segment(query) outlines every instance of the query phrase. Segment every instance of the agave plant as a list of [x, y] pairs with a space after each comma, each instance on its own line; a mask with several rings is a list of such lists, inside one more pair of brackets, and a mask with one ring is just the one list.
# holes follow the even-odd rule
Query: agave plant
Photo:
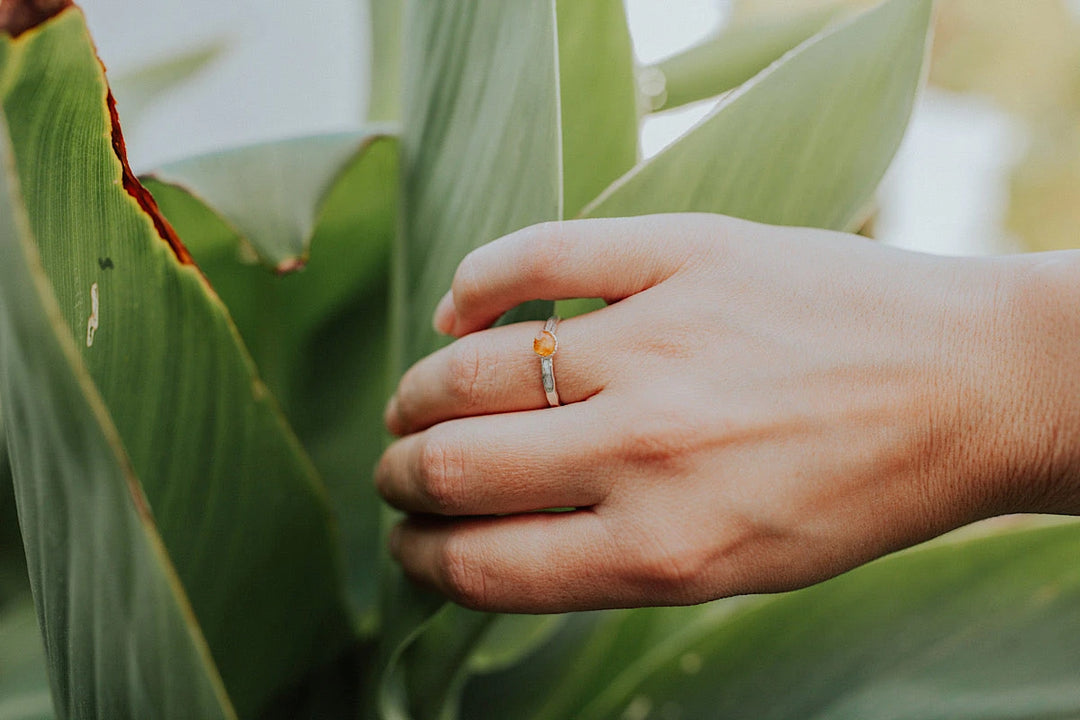
[[[902, 553], [805, 591], [698, 606], [538, 617], [489, 615], [464, 610], [409, 585], [385, 556], [381, 534], [392, 517], [377, 501], [368, 475], [385, 441], [380, 418], [389, 380], [441, 343], [428, 318], [466, 252], [506, 233], [539, 221], [694, 210], [781, 224], [856, 229], [903, 134], [923, 73], [932, 0], [888, 0], [860, 16], [808, 15], [779, 25], [736, 29], [658, 67], [636, 68], [620, 0], [374, 1], [375, 72], [370, 123], [352, 133], [294, 139], [193, 158], [136, 179], [128, 164], [117, 109], [79, 10], [66, 0], [2, 0], [0, 20], [0, 385], [11, 474], [0, 495], [0, 718], [21, 718], [745, 718], [1064, 717], [1079, 714], [1080, 630], [1080, 527], [1006, 529]], [[638, 159], [640, 113], [729, 91], [707, 118], [652, 159]], [[542, 303], [520, 308], [508, 320], [544, 317], [552, 310]]]

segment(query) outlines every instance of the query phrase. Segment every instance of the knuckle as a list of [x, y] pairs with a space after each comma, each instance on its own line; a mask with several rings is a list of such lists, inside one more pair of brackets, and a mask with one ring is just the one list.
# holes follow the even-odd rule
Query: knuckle
[[635, 555], [630, 573], [632, 581], [649, 593], [659, 595], [673, 602], [686, 603], [699, 601], [702, 589], [706, 584], [710, 566], [709, 556], [700, 543], [693, 542], [691, 537], [682, 533], [674, 533], [669, 530], [647, 534]]
[[467, 607], [476, 608], [484, 607], [487, 602], [487, 579], [485, 570], [479, 560], [456, 535], [451, 535], [446, 541], [442, 548], [439, 560], [439, 570], [445, 592], [454, 601]]
[[648, 403], [648, 411], [641, 413], [636, 413], [626, 418], [622, 431], [619, 452], [623, 459], [632, 465], [664, 469], [673, 474], [685, 469], [696, 446], [696, 437], [699, 430], [687, 416], [687, 412], [666, 404]]
[[676, 361], [691, 360], [700, 354], [702, 346], [702, 337], [709, 337], [707, 332], [703, 333], [703, 329], [689, 322], [679, 321], [666, 323], [664, 333], [648, 333], [639, 338], [635, 338], [636, 350], [643, 355], [661, 360]]
[[471, 338], [457, 341], [452, 347], [447, 364], [447, 390], [453, 401], [468, 410], [474, 409], [481, 404], [481, 382], [483, 361], [479, 347]]
[[544, 285], [565, 275], [572, 249], [562, 221], [548, 221], [531, 226], [521, 232], [518, 254], [528, 281], [538, 285]]
[[417, 455], [417, 470], [419, 490], [423, 497], [425, 506], [440, 514], [456, 514], [461, 511], [465, 500], [463, 459], [460, 452], [448, 443], [429, 437], [422, 442]]

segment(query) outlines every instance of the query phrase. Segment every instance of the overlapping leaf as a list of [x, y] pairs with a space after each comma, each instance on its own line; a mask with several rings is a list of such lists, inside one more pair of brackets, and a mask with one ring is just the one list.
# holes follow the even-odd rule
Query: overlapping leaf
[[[347, 637], [339, 563], [322, 487], [309, 461], [253, 367], [226, 312], [197, 270], [183, 263], [186, 254], [122, 163], [122, 139], [108, 109], [106, 85], [79, 12], [71, 8], [14, 40], [0, 39], [0, 88], [30, 226], [67, 331], [119, 437], [157, 526], [235, 705], [243, 716], [253, 713], [276, 689], [340, 647]], [[93, 611], [112, 592], [139, 602], [165, 602], [128, 563], [136, 562], [120, 549], [138, 527], [116, 513], [101, 516], [92, 503], [72, 503], [55, 474], [63, 469], [26, 461], [30, 439], [50, 447], [33, 423], [50, 424], [43, 416], [10, 431], [17, 483], [41, 486], [41, 499], [60, 504], [50, 512], [50, 536], [88, 539], [78, 547], [93, 557], [80, 559], [94, 574], [86, 577], [70, 560], [67, 545], [48, 545], [30, 561], [35, 573], [50, 580], [37, 597], [47, 625], [71, 606]], [[48, 646], [53, 676], [63, 682], [69, 667], [94, 667], [82, 654], [95, 650], [76, 641]], [[93, 690], [81, 678], [105, 676], [82, 674], [59, 695], [78, 703], [93, 703]], [[60, 427], [78, 433], [85, 423], [69, 419]], [[5, 342], [4, 355], [25, 351]], [[76, 468], [81, 459], [75, 454], [67, 461]], [[89, 633], [94, 621], [80, 618]], [[28, 530], [27, 549], [36, 545]]]
[[[254, 252], [266, 261], [269, 241], [264, 235], [241, 236], [214, 208], [216, 195], [204, 202], [183, 188], [154, 180], [147, 181], [167, 218], [188, 241], [186, 245], [228, 308], [268, 387], [280, 401], [288, 419], [313, 460], [327, 486], [338, 527], [354, 624], [365, 635], [375, 630], [379, 502], [369, 476], [383, 445], [381, 418], [386, 392], [387, 281], [390, 244], [395, 230], [398, 184], [396, 139], [378, 132], [356, 134], [350, 143], [356, 150], [324, 196], [292, 195], [283, 200], [265, 196], [243, 205], [247, 215], [283, 213], [316, 217], [310, 236], [298, 233], [287, 237], [287, 245], [310, 247], [310, 258], [303, 270], [279, 277], [248, 255]], [[264, 167], [279, 160], [271, 175], [280, 176], [303, 163], [316, 164], [326, 159], [307, 151], [308, 145], [320, 146], [324, 138], [292, 140], [284, 149], [260, 146], [269, 156], [257, 162]], [[187, 162], [188, 166], [206, 162], [217, 164], [220, 176], [242, 178], [253, 148], [240, 155], [228, 153]], [[333, 172], [326, 167], [305, 174]]]
[[359, 152], [384, 134], [376, 133], [346, 133], [298, 138], [257, 144], [179, 161], [163, 167], [153, 173], [154, 179], [182, 188], [209, 205], [245, 240], [253, 244], [256, 257], [281, 273], [296, 270], [308, 262], [308, 243], [312, 237], [322, 202], [339, 176]]
[[590, 217], [612, 217], [664, 212], [715, 212], [767, 223], [851, 230], [861, 218], [904, 133], [923, 71], [932, 0], [890, 0], [817, 37], [727, 96], [709, 116], [679, 140], [611, 185], [583, 214]]
[[786, 53], [822, 30], [841, 13], [841, 7], [837, 6], [770, 20], [736, 24], [725, 28], [714, 36], [689, 49], [642, 70], [642, 89], [650, 111], [665, 110], [721, 94], [747, 81]]
[[[1080, 526], [1073, 523], [1059, 527], [1017, 531], [960, 542], [941, 542], [887, 558], [818, 586], [787, 595], [753, 599], [731, 611], [710, 613], [701, 609], [648, 609], [574, 617], [574, 624], [524, 665], [473, 681], [466, 694], [465, 717], [570, 718], [589, 720], [626, 717], [716, 717], [764, 720], [877, 720], [959, 718], [986, 720], [1073, 716], [1080, 712], [1080, 695], [1074, 679], [1080, 670], [1080, 653], [1072, 639], [1080, 627], [1080, 571], [1067, 560], [1080, 551]], [[531, 684], [528, 697], [511, 689]]]
[[[572, 718], [604, 688], [621, 676], [627, 667], [657, 646], [668, 642], [674, 637], [693, 634], [705, 620], [714, 621], [757, 599], [747, 598], [693, 607], [658, 608], [580, 613], [571, 614], [550, 640], [524, 662], [475, 679], [466, 688], [461, 716], [470, 720], [488, 717], [512, 717], [530, 720], [562, 720]], [[528, 694], [520, 691], [525, 685], [529, 688]]]
[[368, 0], [369, 44], [371, 48], [370, 61], [370, 88], [367, 107], [367, 119], [374, 122], [397, 121], [401, 115], [402, 52], [403, 34], [403, 0]]
[[573, 217], [609, 184], [635, 165], [638, 154], [638, 128], [634, 57], [622, 0], [558, 0], [556, 4], [557, 23], [559, 97], [562, 145], [564, 216]]
[[43, 650], [42, 639], [33, 604], [28, 600], [16, 606], [0, 607], [0, 720], [50, 720], [55, 717]]
[[473, 0], [456, 4], [413, 2], [407, 8], [402, 154], [403, 192], [399, 271], [401, 283], [394, 289], [401, 348], [401, 369], [446, 342], [432, 330], [430, 318], [440, 296], [448, 289], [457, 264], [469, 251], [504, 234], [541, 221], [559, 219], [562, 207], [562, 167], [554, 0], [525, 3], [486, 3]]

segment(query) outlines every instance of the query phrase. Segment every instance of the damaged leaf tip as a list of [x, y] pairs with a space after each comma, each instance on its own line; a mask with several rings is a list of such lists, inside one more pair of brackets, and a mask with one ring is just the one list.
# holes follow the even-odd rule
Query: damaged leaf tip
[[26, 31], [34, 28], [55, 16], [65, 9], [74, 5], [71, 0], [0, 0], [0, 30], [15, 38]]
[[283, 260], [276, 266], [275, 271], [278, 276], [283, 276], [303, 270], [307, 262], [306, 258], [300, 257], [294, 257]]
[[194, 260], [173, 228], [161, 212], [156, 201], [135, 176], [128, 162], [126, 148], [113, 95], [110, 89], [106, 97], [111, 120], [112, 142], [113, 149], [122, 166], [122, 180], [124, 189], [136, 200], [142, 210], [149, 216], [161, 238], [169, 245], [180, 263], [194, 266]]

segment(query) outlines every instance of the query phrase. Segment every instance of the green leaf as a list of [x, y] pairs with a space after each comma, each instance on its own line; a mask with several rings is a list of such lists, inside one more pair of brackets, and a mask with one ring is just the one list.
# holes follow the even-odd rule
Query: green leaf
[[402, 664], [405, 669], [410, 717], [422, 720], [445, 720], [455, 717], [460, 692], [468, 676], [470, 658], [476, 646], [485, 635], [497, 616], [469, 610], [447, 603], [424, 627], [422, 631], [406, 649]]
[[[406, 650], [403, 662], [407, 668], [408, 693], [412, 717], [448, 720], [457, 717], [463, 689], [471, 674], [491, 672], [514, 665], [545, 642], [561, 625], [565, 617], [557, 615], [497, 615], [468, 610], [452, 604], [446, 604], [432, 619]], [[501, 717], [498, 713], [487, 714], [491, 708], [484, 708], [487, 717]], [[534, 678], [530, 678], [525, 685], [531, 688]]]
[[1080, 656], [1075, 639], [1080, 629], [1080, 570], [1072, 560], [1080, 550], [1080, 526], [1072, 522], [1064, 527], [1005, 533], [1001, 536], [920, 549], [888, 558], [828, 582], [698, 627], [669, 643], [659, 645], [605, 688], [575, 717], [585, 720], [622, 717], [630, 706], [679, 709], [683, 717], [719, 717], [761, 720], [798, 718], [880, 720], [952, 718], [975, 720], [1080, 716]]
[[471, 673], [490, 672], [514, 664], [541, 645], [560, 625], [563, 616], [499, 615], [473, 611], [448, 603], [431, 619], [405, 651], [403, 663], [407, 669], [409, 708], [412, 717], [445, 720], [456, 718], [463, 688]]
[[[563, 195], [562, 139], [560, 131], [558, 57], [555, 2], [495, 3], [472, 0], [456, 4], [413, 2], [406, 6], [402, 164], [402, 221], [394, 259], [392, 290], [393, 368], [395, 374], [446, 342], [431, 327], [431, 317], [439, 297], [448, 290], [457, 264], [470, 250], [524, 226], [562, 217]], [[411, 711], [405, 689], [415, 686], [397, 660], [442, 600], [412, 588], [387, 560], [383, 606], [387, 620], [379, 659], [385, 671], [376, 691], [379, 710], [386, 718], [407, 717]], [[463, 658], [490, 618], [464, 616], [456, 629], [460, 642], [442, 651]], [[417, 671], [435, 688], [450, 689], [461, 671], [454, 665], [438, 668], [439, 680], [421, 668]], [[543, 317], [551, 312], [552, 303], [538, 303], [515, 316]], [[424, 708], [438, 709], [442, 698], [433, 698]]]
[[889, 0], [809, 42], [727, 96], [711, 114], [685, 136], [617, 181], [582, 213], [589, 217], [610, 217], [692, 211], [720, 213], [767, 223], [851, 230], [860, 220], [904, 133], [922, 76], [932, 0]]
[[370, 678], [374, 674], [372, 664], [375, 654], [373, 645], [365, 642], [355, 644], [332, 663], [317, 668], [298, 684], [281, 695], [259, 716], [259, 720], [346, 720], [357, 717], [357, 708], [361, 705], [362, 679]]
[[399, 121], [401, 116], [402, 53], [403, 31], [403, 0], [368, 0], [370, 59], [370, 90], [367, 107], [367, 118], [369, 122]]
[[14, 488], [7, 448], [2, 412], [0, 412], [0, 614], [12, 605], [26, 600], [30, 594], [29, 583], [14, 497]]
[[129, 129], [144, 119], [147, 110], [164, 95], [187, 82], [221, 57], [227, 46], [224, 38], [214, 41], [141, 66], [137, 69], [122, 73], [113, 74], [110, 84]]
[[[43, 629], [53, 697], [63, 717], [113, 718], [134, 717], [235, 718], [209, 652], [151, 518], [149, 508], [109, 414], [79, 356], [36, 249], [26, 208], [18, 191], [17, 170], [9, 144], [5, 113], [0, 111], [0, 386], [9, 423], [9, 445], [35, 600]], [[21, 632], [13, 629], [6, 613], [0, 627], [17, 635], [0, 643], [0, 668], [12, 661], [5, 653], [22, 647], [28, 664], [0, 674], [0, 683], [27, 682], [32, 689], [38, 676], [32, 657], [36, 649], [23, 616]], [[3, 687], [2, 703], [15, 702], [30, 716], [47, 707], [37, 691], [10, 701], [9, 687]], [[77, 15], [69, 11], [52, 25], [57, 28], [81, 26]]]
[[653, 608], [570, 614], [552, 636], [520, 664], [502, 668], [492, 674], [474, 677], [466, 687], [462, 707], [462, 717], [471, 720], [489, 717], [511, 717], [532, 720], [558, 720], [577, 717], [577, 713], [603, 688], [620, 676], [626, 668], [653, 648], [674, 636], [692, 629], [704, 618], [718, 618], [748, 603], [757, 602], [757, 598], [738, 598], [695, 607]]
[[[633, 56], [622, 3], [617, 0], [575, 0], [508, 7], [472, 3], [464, 8], [414, 8], [409, 27], [409, 68], [404, 137], [406, 165], [404, 258], [400, 264], [408, 289], [398, 295], [400, 307], [412, 302], [398, 314], [406, 361], [411, 362], [442, 344], [430, 329], [430, 316], [440, 295], [448, 289], [454, 268], [470, 249], [532, 223], [561, 218], [565, 209], [575, 213], [602, 188], [634, 165], [637, 157], [637, 120]], [[494, 617], [449, 606], [418, 637], [405, 656], [412, 713], [422, 718], [450, 715], [476, 643], [487, 634]], [[550, 315], [551, 303], [539, 303], [512, 316], [518, 319]], [[529, 633], [523, 633], [518, 646], [502, 650], [510, 658], [527, 649]], [[494, 77], [491, 86], [477, 84], [476, 77]], [[461, 662], [445, 662], [447, 655]]]
[[622, 0], [559, 0], [556, 4], [557, 15], [560, 106], [564, 181], [564, 216], [574, 216], [609, 184], [634, 166], [638, 157], [638, 124], [634, 58]]
[[250, 242], [256, 255], [264, 262], [281, 273], [294, 271], [308, 262], [309, 246], [322, 202], [338, 177], [362, 149], [385, 134], [374, 132], [313, 136], [252, 145], [184, 160], [165, 166], [151, 173], [154, 179], [182, 188], [214, 209], [241, 237]]
[[16, 607], [0, 607], [0, 720], [51, 720], [54, 716], [41, 633], [39, 629], [33, 604], [28, 600]]
[[[384, 135], [358, 135], [357, 150], [324, 198], [317, 198], [318, 216], [310, 241], [310, 261], [302, 271], [279, 277], [244, 259], [249, 247], [265, 247], [261, 235], [243, 239], [211, 207], [181, 188], [152, 180], [147, 181], [166, 217], [187, 240], [187, 246], [231, 314], [263, 378], [282, 407], [327, 485], [340, 534], [340, 550], [346, 566], [346, 585], [356, 628], [366, 636], [377, 626], [376, 579], [379, 561], [379, 503], [370, 475], [384, 444], [381, 420], [386, 391], [387, 280], [390, 246], [397, 222], [398, 142]], [[319, 159], [304, 152], [305, 141], [295, 140], [289, 146], [298, 153], [286, 166]], [[272, 211], [273, 200], [264, 198], [252, 204], [248, 212]], [[283, 154], [264, 145], [273, 158]], [[322, 137], [306, 141], [318, 146]]]
[[498, 615], [477, 645], [469, 659], [469, 670], [475, 673], [488, 673], [512, 666], [524, 657], [542, 645], [565, 624], [566, 615]]
[[839, 5], [779, 19], [772, 19], [728, 26], [712, 37], [689, 49], [642, 70], [640, 84], [650, 111], [666, 110], [721, 94], [749, 80], [783, 55], [821, 31], [847, 9]]
[[543, 221], [559, 219], [562, 213], [562, 169], [554, 2], [490, 3], [471, 0], [456, 4], [415, 2], [408, 5], [405, 57], [402, 230], [395, 293], [401, 369], [445, 343], [431, 327], [431, 316], [440, 296], [448, 290], [456, 265], [469, 251], [514, 230]]
[[[42, 264], [72, 340], [131, 463], [130, 482], [139, 484], [235, 706], [243, 717], [252, 714], [282, 686], [303, 675], [310, 665], [336, 653], [348, 639], [340, 564], [324, 492], [315, 471], [254, 368], [227, 313], [174, 236], [122, 162], [120, 129], [110, 116], [106, 84], [80, 13], [72, 8], [14, 40], [0, 39], [0, 99], [8, 117], [17, 170]], [[94, 553], [83, 560], [102, 582], [115, 580], [132, 597], [146, 592], [129, 573], [124, 552], [101, 543], [121, 542], [132, 531], [125, 525], [99, 524], [87, 514], [73, 512], [61, 496], [49, 522], [55, 536], [90, 532], [81, 548]], [[33, 570], [52, 581], [47, 607], [93, 607], [98, 586], [80, 580], [63, 547], [29, 560]], [[17, 483], [51, 483], [48, 466], [19, 465], [15, 436], [10, 437]], [[53, 645], [48, 656], [60, 678], [66, 673], [65, 655]], [[77, 645], [73, 668], [94, 667], [82, 654], [93, 649]], [[81, 684], [73, 689], [79, 702], [90, 702]], [[5, 389], [6, 408], [15, 402]], [[27, 530], [27, 549], [35, 543]]]
[[1072, 522], [1063, 526], [1002, 532], [978, 539], [940, 541], [886, 558], [820, 585], [790, 594], [723, 601], [691, 608], [653, 608], [569, 616], [566, 627], [523, 664], [492, 675], [473, 678], [466, 690], [463, 718], [506, 717], [537, 720], [643, 717], [715, 717], [763, 720], [900, 720], [959, 718], [983, 720], [1072, 717], [1080, 713], [1080, 693], [1075, 682], [1080, 662], [1074, 638], [1080, 627], [1080, 572], [1070, 560], [1080, 549], [1080, 525]]
[[[9, 606], [29, 596], [29, 584], [22, 541], [18, 523], [13, 491], [13, 484], [9, 460], [5, 451], [0, 458], [0, 613]], [[4, 445], [3, 439], [0, 435], [0, 445]]]

